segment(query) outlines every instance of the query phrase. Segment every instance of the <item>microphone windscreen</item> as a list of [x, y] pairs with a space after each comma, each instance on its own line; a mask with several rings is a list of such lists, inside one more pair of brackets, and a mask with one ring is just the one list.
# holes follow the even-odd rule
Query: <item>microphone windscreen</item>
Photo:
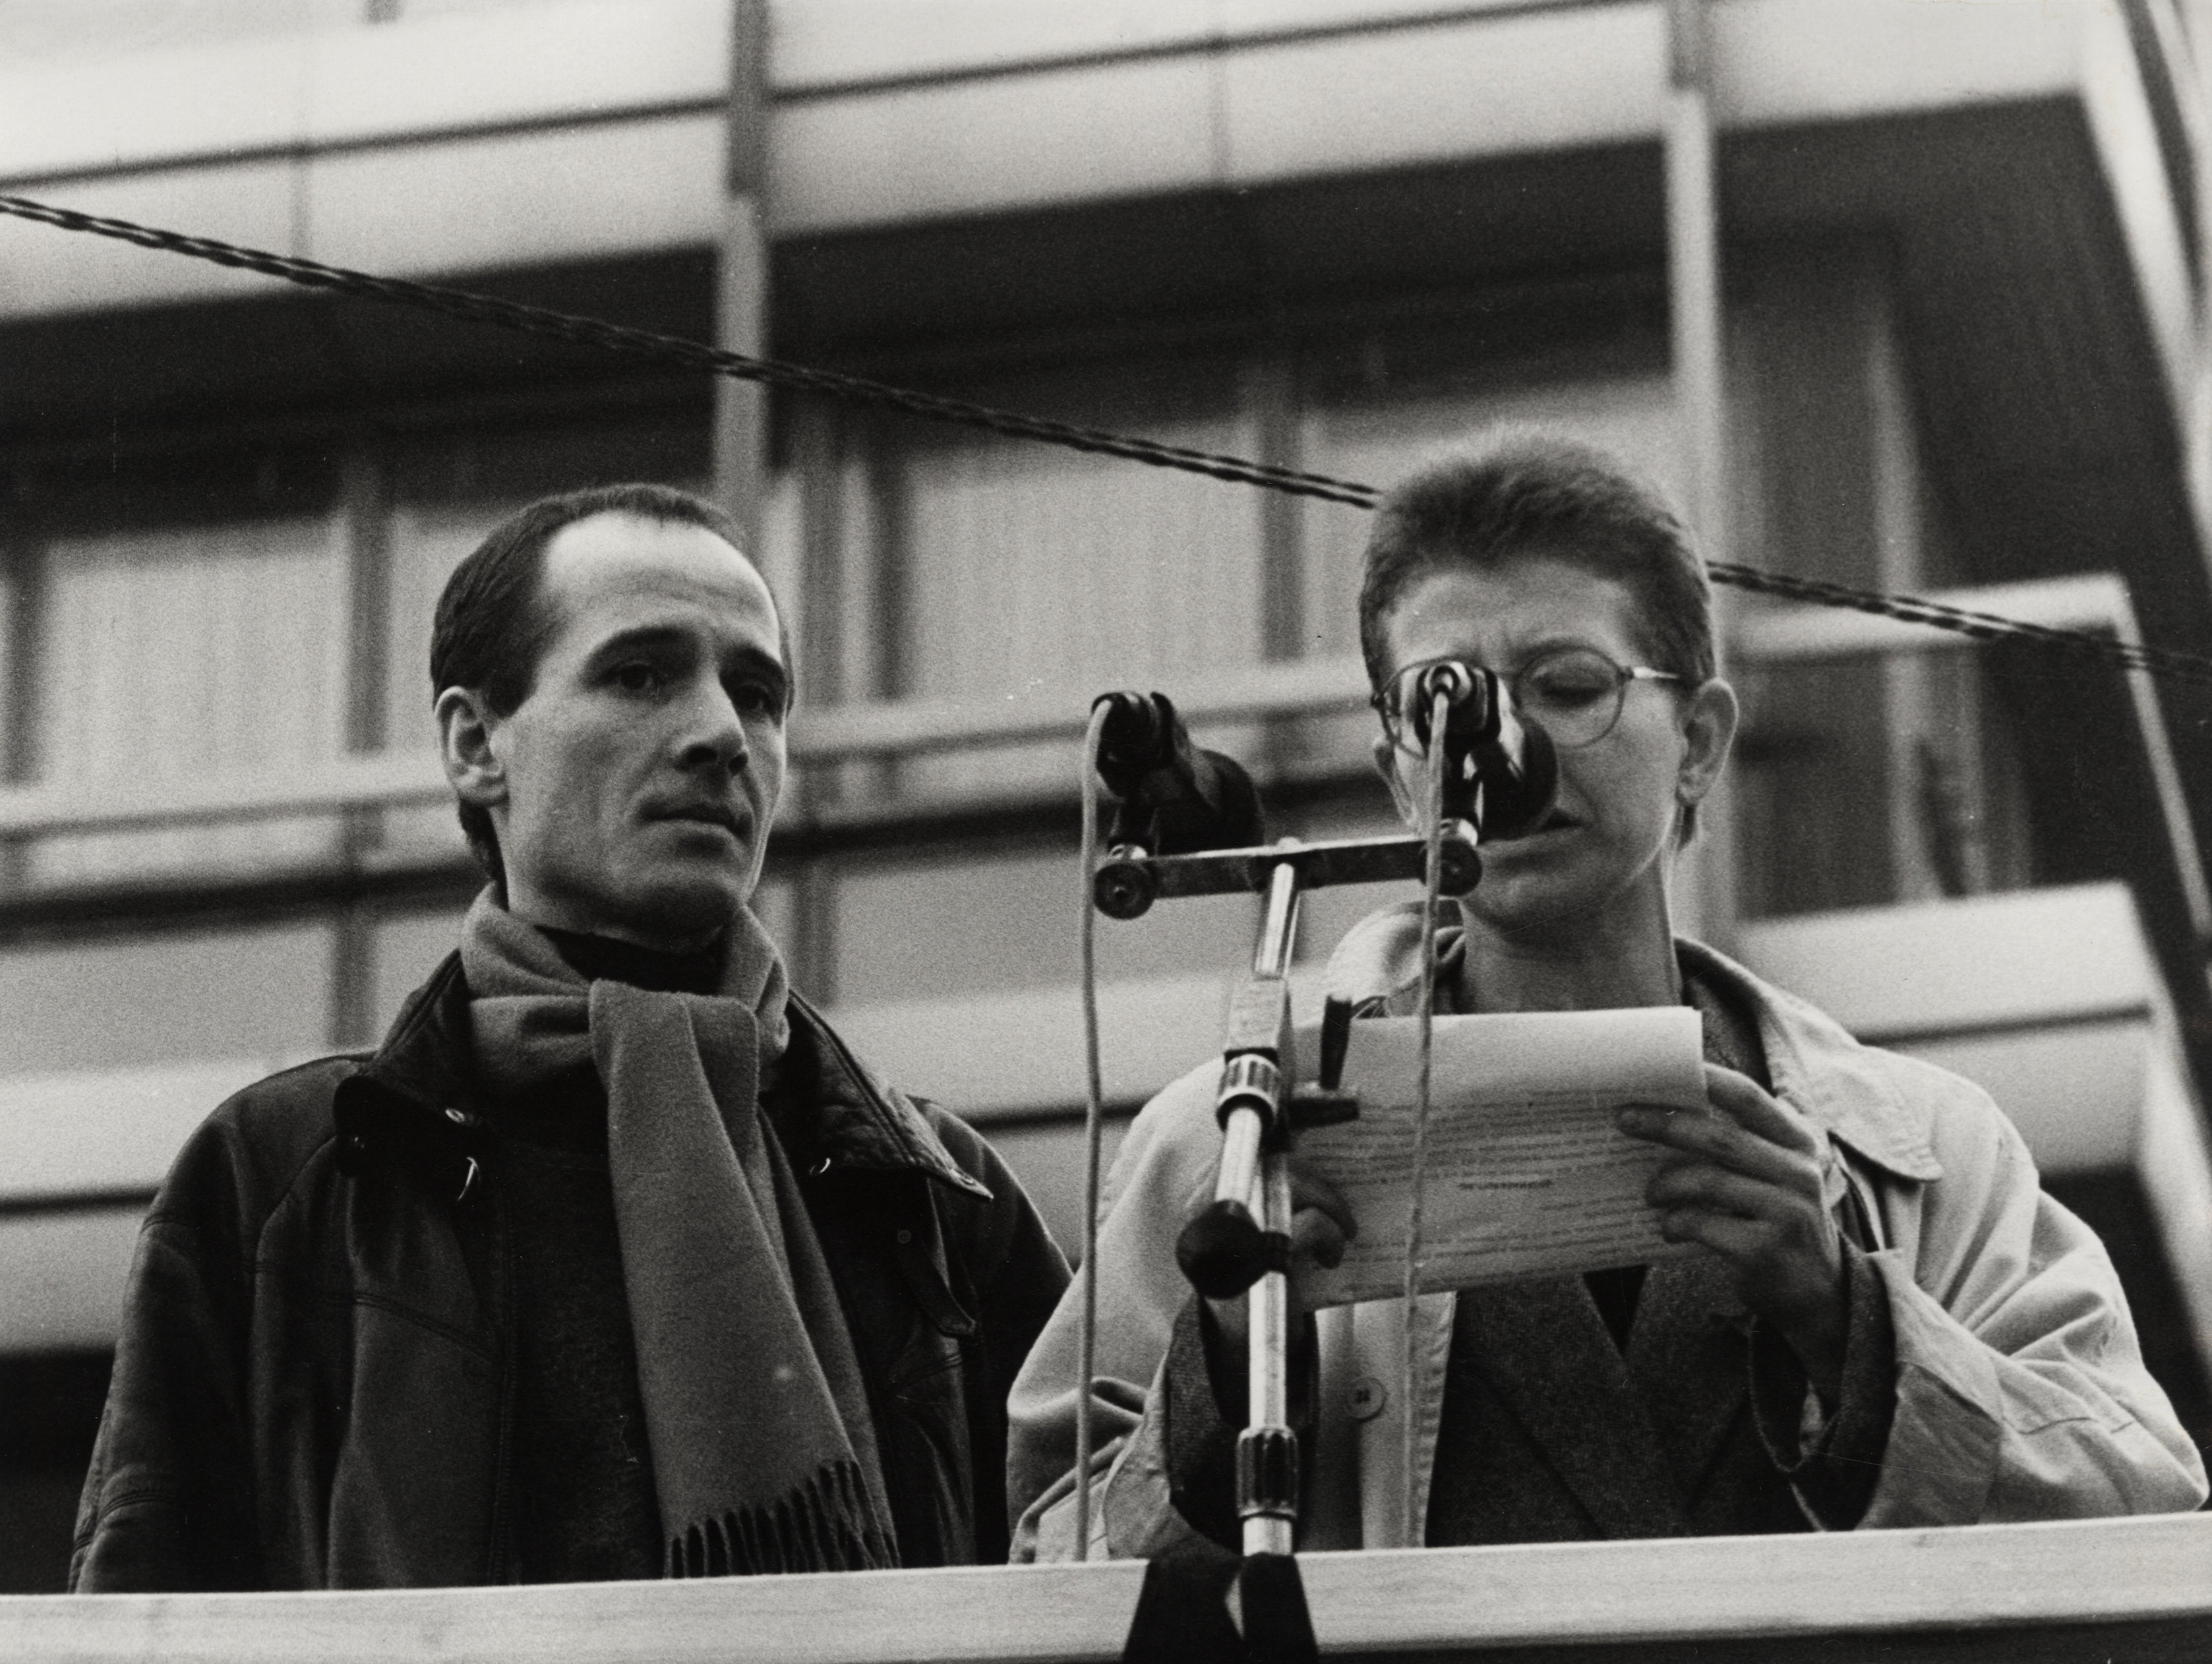
[[1108, 707], [1108, 715], [1100, 733], [1096, 766], [1100, 779], [1115, 797], [1126, 799], [1137, 796], [1146, 776], [1172, 763], [1176, 717], [1164, 695], [1122, 690], [1101, 695], [1093, 705]]
[[1096, 764], [1098, 776], [1121, 804], [1111, 835], [1115, 841], [1141, 845], [1156, 855], [1187, 853], [1264, 843], [1264, 823], [1256, 791], [1246, 770], [1228, 756], [1194, 747], [1170, 700], [1165, 695], [1117, 692], [1103, 695], [1093, 705], [1107, 707]]
[[1483, 784], [1481, 834], [1485, 841], [1499, 841], [1523, 836], [1536, 830], [1551, 812], [1559, 778], [1556, 749], [1547, 732], [1534, 721], [1522, 720], [1518, 726], [1521, 737], [1517, 756], [1507, 758], [1501, 752], [1493, 758], [1477, 758]]

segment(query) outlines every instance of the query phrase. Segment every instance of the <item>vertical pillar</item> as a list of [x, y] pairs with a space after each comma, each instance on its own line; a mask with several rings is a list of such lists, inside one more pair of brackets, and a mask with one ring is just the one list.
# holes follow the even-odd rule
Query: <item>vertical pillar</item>
[[[1987, 860], [1980, 841], [1983, 764], [1978, 693], [1960, 699], [1957, 683], [1946, 698], [1946, 679], [1973, 673], [1973, 662], [1906, 650], [1885, 656], [1881, 674], [1887, 748], [1891, 899], [1899, 902], [1923, 902], [1947, 894], [1979, 894], [1988, 888]], [[1914, 420], [1892, 304], [1892, 274], [1887, 264], [1866, 268], [1854, 284], [1850, 320], [1854, 354], [1863, 367], [1868, 409], [1869, 513], [1875, 587], [1893, 592], [1921, 592], [1929, 586], [1923, 529], [1923, 487]]]
[[[351, 442], [342, 468], [338, 513], [347, 546], [349, 594], [344, 750], [349, 756], [373, 755], [386, 746], [392, 586], [390, 481], [381, 440], [372, 434]], [[382, 835], [381, 814], [374, 809], [355, 809], [344, 813], [339, 830], [339, 860], [348, 884], [333, 920], [329, 1037], [331, 1045], [343, 1048], [367, 1043], [375, 1038], [375, 913], [353, 882]]]
[[[846, 481], [840, 409], [817, 398], [795, 399], [790, 410], [790, 464], [799, 483], [800, 547], [794, 651], [799, 662], [801, 697], [807, 705], [836, 705], [847, 698]], [[801, 852], [792, 871], [793, 904], [790, 938], [781, 944], [793, 984], [817, 1003], [829, 1004], [836, 999], [835, 880], [825, 860]], [[806, 769], [787, 786], [781, 820], [798, 825], [841, 795], [844, 770], [836, 765]]]
[[[1684, 440], [1686, 507], [1708, 560], [1729, 560], [1730, 487], [1722, 261], [1711, 91], [1712, 49], [1709, 0], [1668, 0], [1668, 72], [1663, 140], [1673, 380]], [[1735, 926], [1735, 865], [1732, 809], [1724, 783], [1700, 810], [1695, 929], [1707, 940], [1726, 946]], [[1724, 592], [1717, 597], [1716, 618], [1724, 662], [1730, 611]]]
[[345, 741], [349, 753], [370, 753], [382, 750], [387, 743], [386, 721], [390, 648], [392, 576], [392, 506], [388, 471], [381, 442], [372, 435], [352, 443], [341, 469], [341, 510], [348, 546], [349, 620]]
[[[4, 559], [8, 587], [4, 673], [4, 732], [0, 734], [0, 775], [9, 786], [24, 786], [37, 780], [40, 770], [39, 734], [44, 676], [46, 597], [48, 562], [45, 543], [21, 482], [17, 482], [17, 499], [0, 531], [0, 559]], [[0, 887], [11, 893], [20, 892], [29, 882], [33, 844], [30, 840], [10, 840], [0, 845]]]
[[[2192, 151], [2196, 241], [2194, 270], [2197, 280], [2193, 377], [2187, 420], [2185, 469], [2202, 562], [2212, 567], [2212, 0], [2179, 0], [2176, 85], [2185, 131]], [[2169, 684], [2166, 689], [2144, 695], [2186, 722], [2189, 703]], [[2212, 975], [2212, 938], [2202, 943]]]
[[2189, 479], [2204, 558], [2212, 563], [2212, 0], [2181, 0], [2174, 82], [2186, 137], [2194, 152], [2197, 300], [2197, 339], [2187, 440]]
[[[1260, 523], [1261, 658], [1272, 663], [1304, 656], [1306, 629], [1306, 574], [1304, 568], [1300, 517], [1304, 501], [1275, 490], [1255, 493]], [[1255, 432], [1259, 460], [1286, 470], [1303, 467], [1297, 416], [1296, 364], [1291, 349], [1284, 344], [1261, 349], [1246, 369], [1246, 398]]]
[[[725, 349], [763, 356], [768, 347], [770, 269], [766, 202], [769, 114], [768, 0], [731, 0], [731, 48], [726, 123], [723, 221], [717, 268], [715, 343]], [[802, 408], [793, 412], [793, 468], [799, 477], [801, 537], [796, 580], [778, 591], [798, 664], [801, 699], [813, 705], [842, 698], [841, 501], [832, 413]], [[763, 561], [769, 454], [769, 399], [762, 385], [722, 378], [714, 381], [714, 496], [742, 528], [747, 556]], [[790, 938], [781, 944], [793, 982], [818, 1002], [835, 999], [831, 879], [822, 861], [803, 854], [793, 868]], [[809, 771], [792, 778], [780, 819], [798, 825], [836, 792], [836, 774]]]
[[[1259, 524], [1259, 658], [1269, 664], [1298, 659], [1306, 652], [1308, 600], [1302, 529], [1304, 501], [1279, 491], [1253, 492]], [[1292, 345], [1276, 340], [1257, 349], [1244, 366], [1243, 396], [1260, 461], [1276, 467], [1297, 470], [1304, 465], [1297, 410], [1297, 362]], [[1257, 755], [1267, 772], [1277, 773], [1296, 766], [1308, 749], [1310, 725], [1298, 718], [1279, 718], [1269, 722], [1257, 738]]]
[[[866, 592], [865, 610], [853, 621], [856, 630], [865, 629], [866, 639], [866, 696], [877, 701], [897, 700], [914, 692], [915, 673], [912, 594], [914, 562], [909, 495], [903, 456], [880, 417], [864, 428], [864, 466], [868, 518], [866, 555]], [[905, 779], [897, 757], [882, 757], [869, 766], [866, 791], [883, 800], [897, 797]]]
[[[768, 133], [768, 0], [732, 0], [732, 48], [726, 121], [724, 218], [718, 268], [715, 339], [721, 349], [759, 355], [767, 343], [769, 264], [765, 204]], [[767, 475], [768, 406], [766, 390], [758, 384], [716, 378], [714, 436], [714, 495], [745, 531], [748, 554], [758, 548]]]

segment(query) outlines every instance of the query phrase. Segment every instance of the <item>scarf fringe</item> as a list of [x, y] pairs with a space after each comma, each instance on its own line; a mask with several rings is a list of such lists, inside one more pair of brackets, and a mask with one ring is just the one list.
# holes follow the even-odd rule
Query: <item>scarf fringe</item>
[[899, 1565], [896, 1547], [877, 1525], [857, 1462], [842, 1461], [826, 1465], [812, 1477], [776, 1502], [693, 1522], [669, 1541], [665, 1576], [684, 1578], [890, 1569]]

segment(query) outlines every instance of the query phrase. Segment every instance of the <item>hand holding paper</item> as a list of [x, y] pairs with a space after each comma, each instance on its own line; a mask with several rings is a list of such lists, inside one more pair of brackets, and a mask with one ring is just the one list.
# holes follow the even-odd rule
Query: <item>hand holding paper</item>
[[[1620, 1107], [1634, 1102], [1706, 1112], [1699, 1017], [1685, 1006], [1619, 1011], [1448, 1017], [1435, 1019], [1421, 1287], [1440, 1289], [1653, 1260], [1695, 1250], [1665, 1241], [1644, 1191], [1668, 1151], [1622, 1133], [1613, 1119]], [[1338, 1267], [1302, 1273], [1297, 1293], [1309, 1308], [1390, 1297], [1401, 1291], [1412, 1181], [1418, 1070], [1417, 1020], [1386, 1017], [1353, 1023], [1344, 1084], [1361, 1099], [1358, 1120], [1301, 1133], [1297, 1158], [1341, 1193], [1360, 1229]]]
[[1806, 1118], [1740, 1072], [1708, 1064], [1704, 1071], [1712, 1114], [1689, 1116], [1644, 1108], [1623, 1108], [1615, 1119], [1623, 1130], [1661, 1150], [1664, 1157], [1649, 1191], [1668, 1241], [1703, 1245], [1729, 1263], [1745, 1304], [1782, 1333], [1825, 1399], [1832, 1405], [1839, 1390], [1849, 1317], [1848, 1283], [1841, 1231], [1827, 1197], [1828, 1151], [1824, 1137]]

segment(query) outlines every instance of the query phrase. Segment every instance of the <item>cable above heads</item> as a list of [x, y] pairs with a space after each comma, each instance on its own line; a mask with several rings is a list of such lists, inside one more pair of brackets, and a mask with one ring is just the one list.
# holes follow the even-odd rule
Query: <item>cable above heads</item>
[[[928, 420], [1370, 510], [1381, 494], [1364, 483], [1036, 417], [806, 366], [714, 348], [686, 339], [447, 287], [381, 276], [0, 194], [0, 214], [279, 278], [303, 287], [397, 305], [733, 379], [806, 392]], [[1947, 605], [1922, 598], [1866, 591], [1714, 561], [1706, 566], [1712, 581], [1753, 592], [1893, 618], [1995, 642], [2019, 642], [2101, 665], [2212, 688], [2212, 658], [2120, 641], [2088, 631], [2059, 629]]]

